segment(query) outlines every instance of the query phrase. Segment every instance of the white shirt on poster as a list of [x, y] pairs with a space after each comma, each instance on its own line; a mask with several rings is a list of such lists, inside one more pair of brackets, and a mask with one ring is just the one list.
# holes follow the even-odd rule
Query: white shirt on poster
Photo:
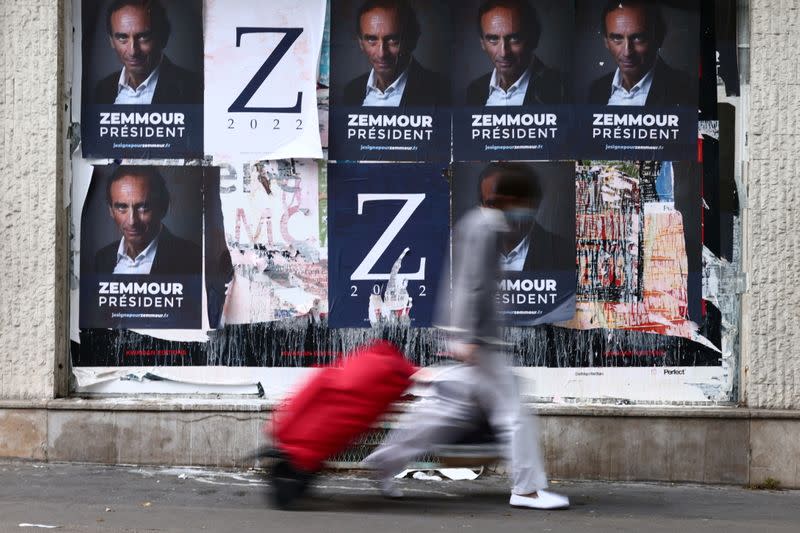
[[501, 255], [501, 269], [507, 271], [522, 271], [530, 248], [530, 235], [527, 235], [515, 248], [505, 255]]
[[486, 106], [520, 106], [524, 104], [524, 100], [531, 80], [531, 70], [529, 66], [523, 73], [515, 83], [510, 86], [507, 90], [502, 89], [497, 82], [497, 73], [496, 68], [493, 72], [489, 84], [489, 94], [486, 102]]
[[631, 106], [644, 106], [646, 102], [652, 83], [654, 75], [654, 66], [641, 80], [628, 91], [622, 85], [622, 80], [619, 68], [618, 67], [612, 80], [612, 87], [608, 105]]
[[374, 69], [371, 71], [367, 81], [365, 97], [362, 103], [363, 106], [384, 107], [399, 107], [402, 99], [408, 77], [408, 69], [402, 72], [398, 78], [388, 87], [383, 91], [376, 87], [375, 82], [375, 74]]
[[147, 105], [151, 104], [159, 78], [160, 63], [136, 89], [129, 85], [127, 81], [126, 68], [123, 66], [118, 83], [118, 93], [114, 103], [117, 104], [130, 104]]
[[115, 274], [141, 274], [146, 275], [150, 273], [157, 251], [159, 237], [157, 235], [143, 251], [138, 254], [136, 258], [132, 259], [125, 252], [124, 236], [121, 240], [117, 252], [117, 262], [113, 272]]

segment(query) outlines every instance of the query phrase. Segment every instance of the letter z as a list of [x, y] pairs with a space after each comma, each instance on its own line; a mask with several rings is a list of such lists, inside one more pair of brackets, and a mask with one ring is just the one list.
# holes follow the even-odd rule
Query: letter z
[[[363, 193], [357, 195], [358, 205], [358, 214], [362, 215], [364, 203], [374, 201], [405, 200], [405, 203], [398, 213], [363, 260], [353, 272], [349, 279], [354, 281], [371, 280], [388, 280], [391, 273], [372, 273], [372, 269], [411, 217], [414, 212], [424, 200], [426, 195], [422, 193], [408, 194], [382, 194], [378, 193], [372, 194]], [[420, 261], [420, 266], [417, 272], [412, 274], [403, 274], [404, 278], [410, 280], [425, 280], [425, 272], [426, 258], [422, 257]]]
[[301, 113], [302, 92], [298, 92], [296, 102], [293, 107], [246, 107], [246, 105], [261, 86], [303, 31], [302, 28], [241, 27], [240, 27], [236, 27], [236, 47], [240, 46], [242, 35], [252, 33], [284, 33], [283, 37], [276, 47], [228, 109], [228, 112], [290, 113]]

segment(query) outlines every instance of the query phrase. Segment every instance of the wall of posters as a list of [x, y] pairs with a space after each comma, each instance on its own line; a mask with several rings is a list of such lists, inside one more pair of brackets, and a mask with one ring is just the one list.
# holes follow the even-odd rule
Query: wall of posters
[[[207, 155], [220, 162], [249, 159], [320, 158], [330, 130], [332, 161], [430, 161], [510, 159], [521, 160], [573, 159], [690, 160], [696, 158], [697, 112], [701, 99], [706, 118], [713, 118], [713, 67], [704, 68], [702, 79], [712, 84], [700, 99], [701, 58], [707, 64], [715, 46], [713, 13], [688, 0], [619, 4], [582, 0], [571, 2], [516, 0], [497, 5], [476, 0], [444, 2], [405, 1], [384, 5], [362, 0], [331, 0], [327, 33], [325, 0], [298, 3], [285, 0], [259, 4], [251, 0], [159, 1], [131, 5], [102, 0], [83, 1], [83, 150], [86, 157], [186, 158]], [[315, 112], [318, 96], [322, 101], [322, 143], [319, 134], [320, 118]], [[272, 23], [254, 27], [252, 20], [259, 14]]]
[[[111, 0], [81, 0], [82, 147], [85, 158], [116, 158], [118, 166], [95, 160], [91, 180], [72, 185], [80, 219], [72, 250], [80, 256], [75, 279], [74, 367], [209, 366], [227, 376], [254, 366], [262, 376], [285, 376], [274, 367], [303, 368], [329, 363], [372, 336], [396, 340], [416, 365], [439, 362], [445, 339], [434, 327], [435, 302], [446, 284], [450, 229], [466, 211], [482, 203], [481, 176], [506, 164], [528, 173], [540, 196], [535, 223], [519, 230], [507, 247], [501, 293], [510, 327], [504, 332], [517, 366], [566, 371], [570, 380], [587, 380], [606, 367], [721, 367], [723, 315], [706, 266], [716, 256], [733, 261], [737, 208], [731, 151], [720, 156], [721, 139], [731, 137], [734, 117], [708, 90], [708, 59], [722, 15], [708, 2], [673, 0], [660, 2], [536, 1], [313, 0], [308, 2], [236, 0], [142, 0], [149, 10], [126, 8], [141, 27], [116, 28]], [[182, 271], [141, 270], [147, 247], [128, 250], [124, 237], [144, 241], [151, 231], [116, 212], [135, 201], [112, 201], [106, 185], [117, 170], [138, 163], [162, 176], [171, 206], [159, 219], [166, 234], [201, 247], [159, 246], [180, 251]], [[190, 84], [174, 89], [185, 101], [161, 99], [173, 65]], [[183, 127], [168, 140], [134, 136], [135, 127]], [[154, 77], [138, 84], [125, 70]]]
[[[700, 8], [690, 1], [633, 3], [623, 6], [591, 0], [531, 3], [521, 0], [496, 5], [475, 0], [443, 3], [402, 2], [402, 9], [388, 9], [355, 0], [341, 0], [332, 2], [331, 125], [335, 135], [331, 148], [332, 160], [440, 160], [447, 154], [446, 133], [447, 113], [452, 113], [454, 160], [605, 158], [668, 160], [693, 159], [696, 155], [700, 38]], [[367, 26], [381, 16], [382, 34]], [[391, 46], [386, 36], [397, 39]], [[444, 50], [453, 51], [442, 60]]]

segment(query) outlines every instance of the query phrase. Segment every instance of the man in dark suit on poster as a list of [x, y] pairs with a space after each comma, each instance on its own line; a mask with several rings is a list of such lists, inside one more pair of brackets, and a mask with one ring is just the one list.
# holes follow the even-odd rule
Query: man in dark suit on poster
[[527, 0], [485, 0], [479, 8], [477, 20], [482, 48], [494, 66], [493, 70], [472, 81], [467, 88], [466, 101], [469, 106], [491, 106], [545, 104], [558, 104], [566, 101], [566, 90], [563, 78], [559, 72], [546, 66], [534, 53], [541, 33], [541, 24], [534, 9]]
[[164, 179], [155, 168], [143, 166], [119, 166], [108, 180], [106, 188], [106, 197], [110, 214], [123, 237], [118, 241], [112, 242], [98, 251], [95, 257], [95, 271], [102, 274], [179, 275], [199, 275], [202, 271], [200, 245], [176, 236], [162, 223], [169, 207], [170, 197]]
[[171, 27], [164, 8], [158, 0], [116, 0], [109, 5], [106, 14], [106, 28], [110, 44], [122, 65], [122, 69], [107, 76], [95, 86], [94, 104], [201, 104], [203, 100], [203, 76], [174, 64], [163, 52], [170, 36]]
[[416, 13], [406, 0], [366, 0], [358, 11], [356, 19], [357, 36], [360, 49], [371, 65], [371, 70], [347, 83], [343, 95], [343, 104], [353, 106], [397, 107], [416, 106], [440, 106], [449, 104], [450, 83], [442, 76], [422, 66], [413, 55], [420, 36], [420, 25]]
[[698, 97], [696, 85], [688, 74], [671, 67], [660, 57], [659, 52], [667, 32], [666, 24], [658, 4], [648, 0], [609, 0], [601, 15], [601, 30], [605, 45], [617, 65], [617, 69], [592, 82], [589, 92], [589, 102], [593, 104], [630, 106], [651, 105], [655, 106], [698, 105]]

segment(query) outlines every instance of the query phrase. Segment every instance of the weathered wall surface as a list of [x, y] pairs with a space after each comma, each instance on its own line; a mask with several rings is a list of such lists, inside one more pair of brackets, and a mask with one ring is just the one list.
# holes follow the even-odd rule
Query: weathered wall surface
[[59, 157], [58, 111], [59, 58], [61, 27], [59, 0], [16, 0], [0, 2], [0, 112], [0, 175], [2, 179], [0, 190], [0, 319], [0, 399], [48, 398], [54, 395], [56, 349], [65, 333], [56, 325], [57, 307], [61, 305], [56, 288], [57, 250], [61, 250], [57, 234], [57, 206], [61, 202], [60, 181], [57, 174]]
[[750, 165], [748, 222], [745, 229], [749, 260], [750, 291], [746, 298], [747, 315], [742, 318], [745, 329], [743, 391], [748, 406], [763, 408], [800, 408], [800, 255], [800, 64], [798, 53], [800, 46], [800, 4], [793, 0], [751, 0], [751, 97], [748, 131]]

